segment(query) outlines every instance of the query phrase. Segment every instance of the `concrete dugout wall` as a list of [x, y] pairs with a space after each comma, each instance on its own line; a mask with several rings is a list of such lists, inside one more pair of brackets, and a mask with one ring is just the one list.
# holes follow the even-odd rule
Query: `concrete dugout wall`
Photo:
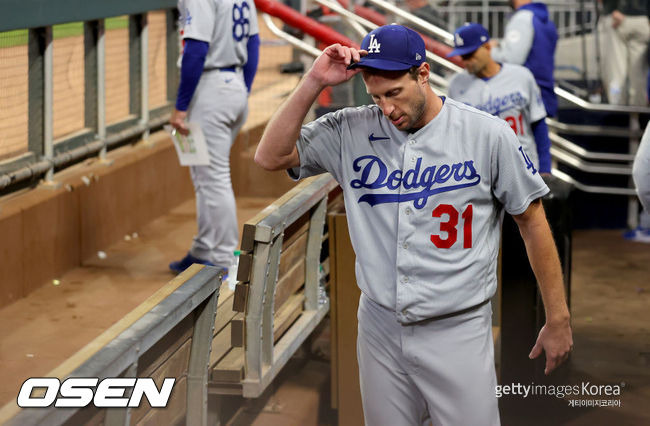
[[[188, 168], [180, 166], [171, 140], [163, 131], [151, 135], [149, 143], [141, 143], [111, 151], [107, 157], [114, 162], [109, 166], [92, 159], [61, 172], [54, 177], [62, 186], [56, 190], [40, 186], [34, 189], [10, 195], [0, 201], [0, 307], [10, 304], [60, 276], [66, 271], [82, 264], [85, 260], [148, 223], [194, 195]], [[266, 122], [241, 131], [231, 151], [231, 175], [236, 196], [254, 196], [279, 197], [295, 184], [285, 174], [265, 172], [253, 163], [254, 152]]]

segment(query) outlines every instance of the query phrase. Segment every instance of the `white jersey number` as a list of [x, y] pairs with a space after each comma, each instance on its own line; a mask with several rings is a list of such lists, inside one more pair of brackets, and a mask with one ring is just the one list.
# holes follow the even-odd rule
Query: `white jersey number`
[[[454, 206], [447, 204], [440, 204], [432, 211], [432, 217], [439, 218], [446, 214], [449, 219], [440, 223], [440, 231], [447, 234], [447, 238], [442, 238], [438, 235], [432, 234], [430, 237], [432, 242], [437, 248], [448, 249], [452, 247], [457, 240], [458, 236], [457, 226], [459, 221], [459, 212]], [[471, 204], [466, 207], [461, 216], [463, 220], [463, 248], [472, 248], [472, 227], [473, 207]]]

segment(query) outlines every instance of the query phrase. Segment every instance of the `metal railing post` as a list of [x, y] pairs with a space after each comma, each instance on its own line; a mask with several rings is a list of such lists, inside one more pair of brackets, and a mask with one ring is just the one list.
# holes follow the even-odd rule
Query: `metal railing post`
[[148, 19], [148, 15], [145, 13], [142, 14], [142, 24], [140, 36], [140, 43], [141, 49], [140, 53], [141, 67], [141, 124], [147, 127], [142, 136], [143, 140], [148, 141], [150, 133], [148, 126], [149, 118], [149, 83], [148, 42], [149, 38]]
[[[43, 151], [45, 159], [52, 162], [54, 155], [53, 126], [53, 35], [52, 26], [47, 26], [44, 31], [45, 39], [45, 45], [43, 61], [44, 68], [43, 76], [44, 82], [43, 87], [44, 91], [43, 96], [43, 130]], [[54, 189], [58, 188], [61, 184], [54, 181], [54, 164], [53, 161], [45, 175], [43, 185], [46, 187]]]
[[178, 11], [175, 9], [168, 9], [166, 13], [166, 52], [167, 58], [166, 62], [167, 74], [167, 99], [169, 102], [174, 103], [176, 99], [176, 93], [179, 82], [180, 71], [177, 65], [180, 51], [180, 44], [178, 26]]
[[320, 277], [320, 258], [322, 243], [323, 230], [326, 218], [328, 197], [324, 197], [317, 205], [313, 211], [310, 220], [309, 232], [307, 242], [305, 268], [305, 310], [317, 310], [319, 306], [318, 296]]
[[208, 424], [208, 391], [207, 387], [209, 371], [210, 356], [212, 339], [214, 332], [214, 325], [222, 276], [220, 273], [216, 280], [209, 283], [215, 287], [214, 292], [202, 305], [196, 312], [188, 369], [187, 382], [187, 401], [186, 424], [192, 426], [204, 426]]
[[[131, 410], [130, 406], [123, 408], [106, 408], [106, 416], [104, 421], [104, 425], [109, 426], [127, 426], [130, 424]], [[124, 378], [137, 378], [138, 359], [124, 372]], [[125, 391], [124, 396], [127, 398], [131, 396], [133, 389], [128, 387]]]
[[[632, 113], [630, 116], [630, 124], [629, 126], [631, 133], [629, 141], [629, 151], [631, 155], [635, 155], [639, 146], [639, 141], [638, 134], [640, 130], [639, 113]], [[639, 223], [639, 204], [637, 196], [633, 195], [628, 198], [628, 214], [627, 223], [629, 229], [634, 229], [638, 227]], [[633, 178], [630, 174], [628, 182], [628, 187], [634, 188], [635, 186]]]
[[100, 162], [107, 165], [110, 165], [114, 162], [106, 158], [107, 151], [106, 138], [106, 70], [105, 63], [106, 59], [105, 40], [105, 23], [104, 19], [100, 19], [97, 23], [97, 136], [99, 141], [104, 144], [103, 148], [99, 151], [99, 158]]

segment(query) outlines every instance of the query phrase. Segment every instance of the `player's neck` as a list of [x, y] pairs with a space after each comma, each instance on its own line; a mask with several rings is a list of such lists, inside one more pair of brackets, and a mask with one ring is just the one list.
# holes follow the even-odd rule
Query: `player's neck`
[[486, 65], [478, 74], [477, 72], [477, 77], [484, 79], [488, 79], [491, 78], [500, 72], [501, 68], [500, 64], [494, 61], [492, 61]]
[[427, 98], [426, 108], [422, 119], [419, 124], [422, 124], [418, 127], [423, 127], [437, 116], [443, 106], [443, 102], [441, 98], [436, 94], [435, 94], [433, 90], [429, 89], [430, 91]]

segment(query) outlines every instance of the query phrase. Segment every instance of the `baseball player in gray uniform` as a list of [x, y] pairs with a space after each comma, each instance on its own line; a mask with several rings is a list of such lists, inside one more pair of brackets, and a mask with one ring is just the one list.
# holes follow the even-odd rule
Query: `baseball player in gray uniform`
[[638, 195], [645, 210], [650, 213], [650, 126], [647, 126], [644, 132], [640, 145], [636, 154], [633, 166], [633, 177], [637, 190]]
[[181, 77], [175, 109], [169, 122], [181, 133], [187, 134], [186, 120], [199, 123], [206, 139], [210, 161], [209, 166], [191, 166], [191, 175], [195, 189], [198, 229], [191, 248], [183, 259], [170, 263], [169, 268], [178, 274], [194, 263], [222, 266], [226, 268], [233, 263], [233, 254], [238, 242], [238, 232], [235, 201], [231, 183], [229, 157], [231, 147], [247, 116], [247, 99], [257, 67], [259, 48], [258, 24], [254, 0], [180, 0], [178, 4], [183, 48], [181, 63]]
[[[254, 160], [267, 170], [287, 170], [296, 179], [329, 171], [343, 188], [350, 235], [356, 255], [356, 278], [361, 291], [357, 347], [365, 421], [369, 425], [417, 425], [428, 417], [437, 425], [498, 425], [490, 299], [495, 292], [501, 220], [504, 210], [516, 217], [544, 298], [547, 320], [530, 355], [535, 358], [545, 351], [547, 374], [567, 357], [572, 343], [568, 309], [565, 302], [560, 264], [539, 198], [549, 191], [538, 173], [528, 168], [517, 139], [505, 121], [451, 99], [438, 97], [428, 85], [429, 66], [424, 60], [426, 47], [418, 34], [400, 25], [387, 25], [374, 30], [363, 39], [360, 50], [332, 44], [319, 56], [291, 96], [268, 123]], [[342, 109], [302, 126], [305, 115], [323, 88], [343, 82], [360, 72], [376, 105]]]
[[480, 23], [468, 23], [458, 28], [455, 33], [455, 48], [448, 56], [461, 55], [466, 71], [455, 75], [451, 80], [448, 90], [449, 97], [501, 118], [507, 122], [517, 136], [526, 154], [530, 159], [530, 167], [534, 167], [542, 173], [550, 173], [551, 167], [550, 142], [545, 121], [546, 113], [539, 88], [531, 72], [525, 67], [513, 64], [498, 64], [490, 54], [492, 48], [488, 31]]
[[644, 209], [640, 214], [639, 225], [636, 229], [628, 231], [623, 235], [628, 239], [648, 243], [650, 243], [650, 126], [646, 126], [644, 133], [633, 163], [633, 178], [638, 196]]

